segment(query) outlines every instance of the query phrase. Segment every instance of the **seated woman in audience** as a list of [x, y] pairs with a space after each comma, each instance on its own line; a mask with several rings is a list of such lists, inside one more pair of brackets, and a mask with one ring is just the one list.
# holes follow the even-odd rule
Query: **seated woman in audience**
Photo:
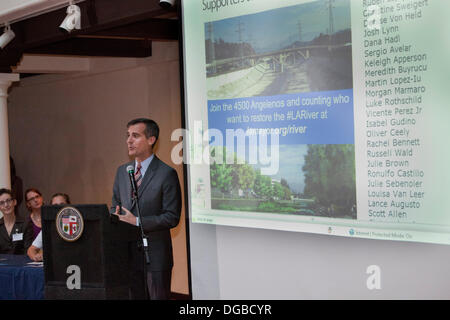
[[59, 205], [70, 204], [70, 199], [68, 195], [64, 193], [55, 193], [51, 198], [51, 205]]
[[0, 191], [0, 210], [3, 214], [3, 218], [0, 219], [0, 254], [19, 254], [21, 255], [25, 253], [24, 248], [24, 229], [25, 225], [23, 221], [15, 215], [15, 209], [17, 202], [14, 198], [11, 190], [3, 188]]
[[[42, 231], [40, 231], [36, 238], [33, 242], [31, 246], [27, 249], [27, 254], [31, 260], [36, 261], [42, 261], [43, 259], [43, 249], [42, 251], [43, 246], [42, 241]], [[70, 199], [68, 195], [63, 193], [57, 193], [52, 196], [51, 201], [51, 205], [59, 205], [70, 204]]]
[[30, 213], [25, 222], [26, 233], [24, 235], [24, 241], [25, 249], [26, 251], [35, 239], [41, 230], [42, 226], [41, 221], [41, 208], [44, 203], [44, 200], [40, 191], [34, 188], [31, 188], [26, 190], [25, 194], [26, 206]]

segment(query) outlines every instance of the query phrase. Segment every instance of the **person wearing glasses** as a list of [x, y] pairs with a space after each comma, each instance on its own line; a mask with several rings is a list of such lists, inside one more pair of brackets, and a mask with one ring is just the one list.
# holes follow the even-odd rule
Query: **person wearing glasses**
[[18, 202], [13, 197], [12, 191], [3, 187], [0, 191], [0, 210], [3, 214], [3, 218], [0, 219], [0, 254], [12, 254], [23, 255], [25, 252], [24, 243], [25, 223], [18, 217], [16, 217], [15, 208]]
[[[37, 262], [43, 260], [43, 253], [42, 232], [41, 230], [34, 240], [32, 244], [27, 250], [27, 254], [30, 259]], [[63, 205], [70, 204], [70, 199], [68, 195], [64, 193], [57, 193], [52, 196], [51, 201], [51, 205]]]
[[25, 193], [26, 206], [30, 213], [30, 214], [25, 223], [26, 223], [27, 234], [25, 234], [26, 239], [25, 240], [25, 250], [27, 250], [29, 246], [35, 239], [41, 230], [42, 226], [41, 221], [41, 208], [44, 204], [44, 200], [40, 191], [34, 188], [28, 188]]

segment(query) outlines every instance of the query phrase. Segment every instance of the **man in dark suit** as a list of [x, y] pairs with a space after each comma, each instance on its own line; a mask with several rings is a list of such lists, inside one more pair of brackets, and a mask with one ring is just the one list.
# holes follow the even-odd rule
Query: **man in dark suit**
[[[135, 160], [118, 167], [113, 188], [112, 204], [115, 209], [114, 214], [119, 214], [121, 206], [122, 212], [119, 216], [120, 220], [137, 226], [141, 225], [148, 240], [150, 262], [147, 266], [147, 281], [150, 299], [169, 299], [170, 295], [171, 274], [173, 265], [173, 256], [170, 229], [176, 226], [179, 222], [181, 210], [181, 192], [177, 172], [156, 157], [153, 152], [153, 148], [159, 136], [159, 127], [153, 120], [142, 118], [130, 121], [127, 125], [127, 143], [129, 156]], [[135, 177], [138, 192], [139, 206], [142, 220], [139, 221], [136, 202], [132, 197], [132, 187], [127, 169], [130, 165], [134, 167]]]

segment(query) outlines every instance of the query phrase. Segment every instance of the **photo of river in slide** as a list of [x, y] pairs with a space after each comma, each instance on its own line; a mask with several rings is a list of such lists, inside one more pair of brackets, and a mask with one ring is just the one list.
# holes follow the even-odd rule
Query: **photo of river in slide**
[[271, 96], [283, 94], [346, 89], [352, 88], [352, 55], [350, 20], [350, 5], [349, 0], [334, 1], [332, 6], [328, 0], [321, 0], [286, 8], [272, 10], [265, 12], [205, 23], [206, 72], [207, 76], [207, 94], [208, 100], [258, 96]]

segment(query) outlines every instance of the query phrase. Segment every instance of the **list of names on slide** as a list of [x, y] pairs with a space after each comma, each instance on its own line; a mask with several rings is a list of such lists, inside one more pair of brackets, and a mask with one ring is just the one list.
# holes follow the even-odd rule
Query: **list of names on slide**
[[415, 1], [364, 0], [363, 5], [364, 27], [363, 43], [364, 53], [364, 71], [366, 148], [368, 192], [368, 216], [370, 220], [382, 222], [414, 222], [426, 196], [424, 181], [427, 170], [414, 159], [423, 152], [423, 137], [420, 128], [422, 119], [427, 111], [426, 101], [427, 87], [425, 83], [428, 70], [428, 56], [426, 52], [415, 47], [414, 43], [403, 39], [404, 34], [411, 25], [421, 23], [429, 5], [427, 0]]

